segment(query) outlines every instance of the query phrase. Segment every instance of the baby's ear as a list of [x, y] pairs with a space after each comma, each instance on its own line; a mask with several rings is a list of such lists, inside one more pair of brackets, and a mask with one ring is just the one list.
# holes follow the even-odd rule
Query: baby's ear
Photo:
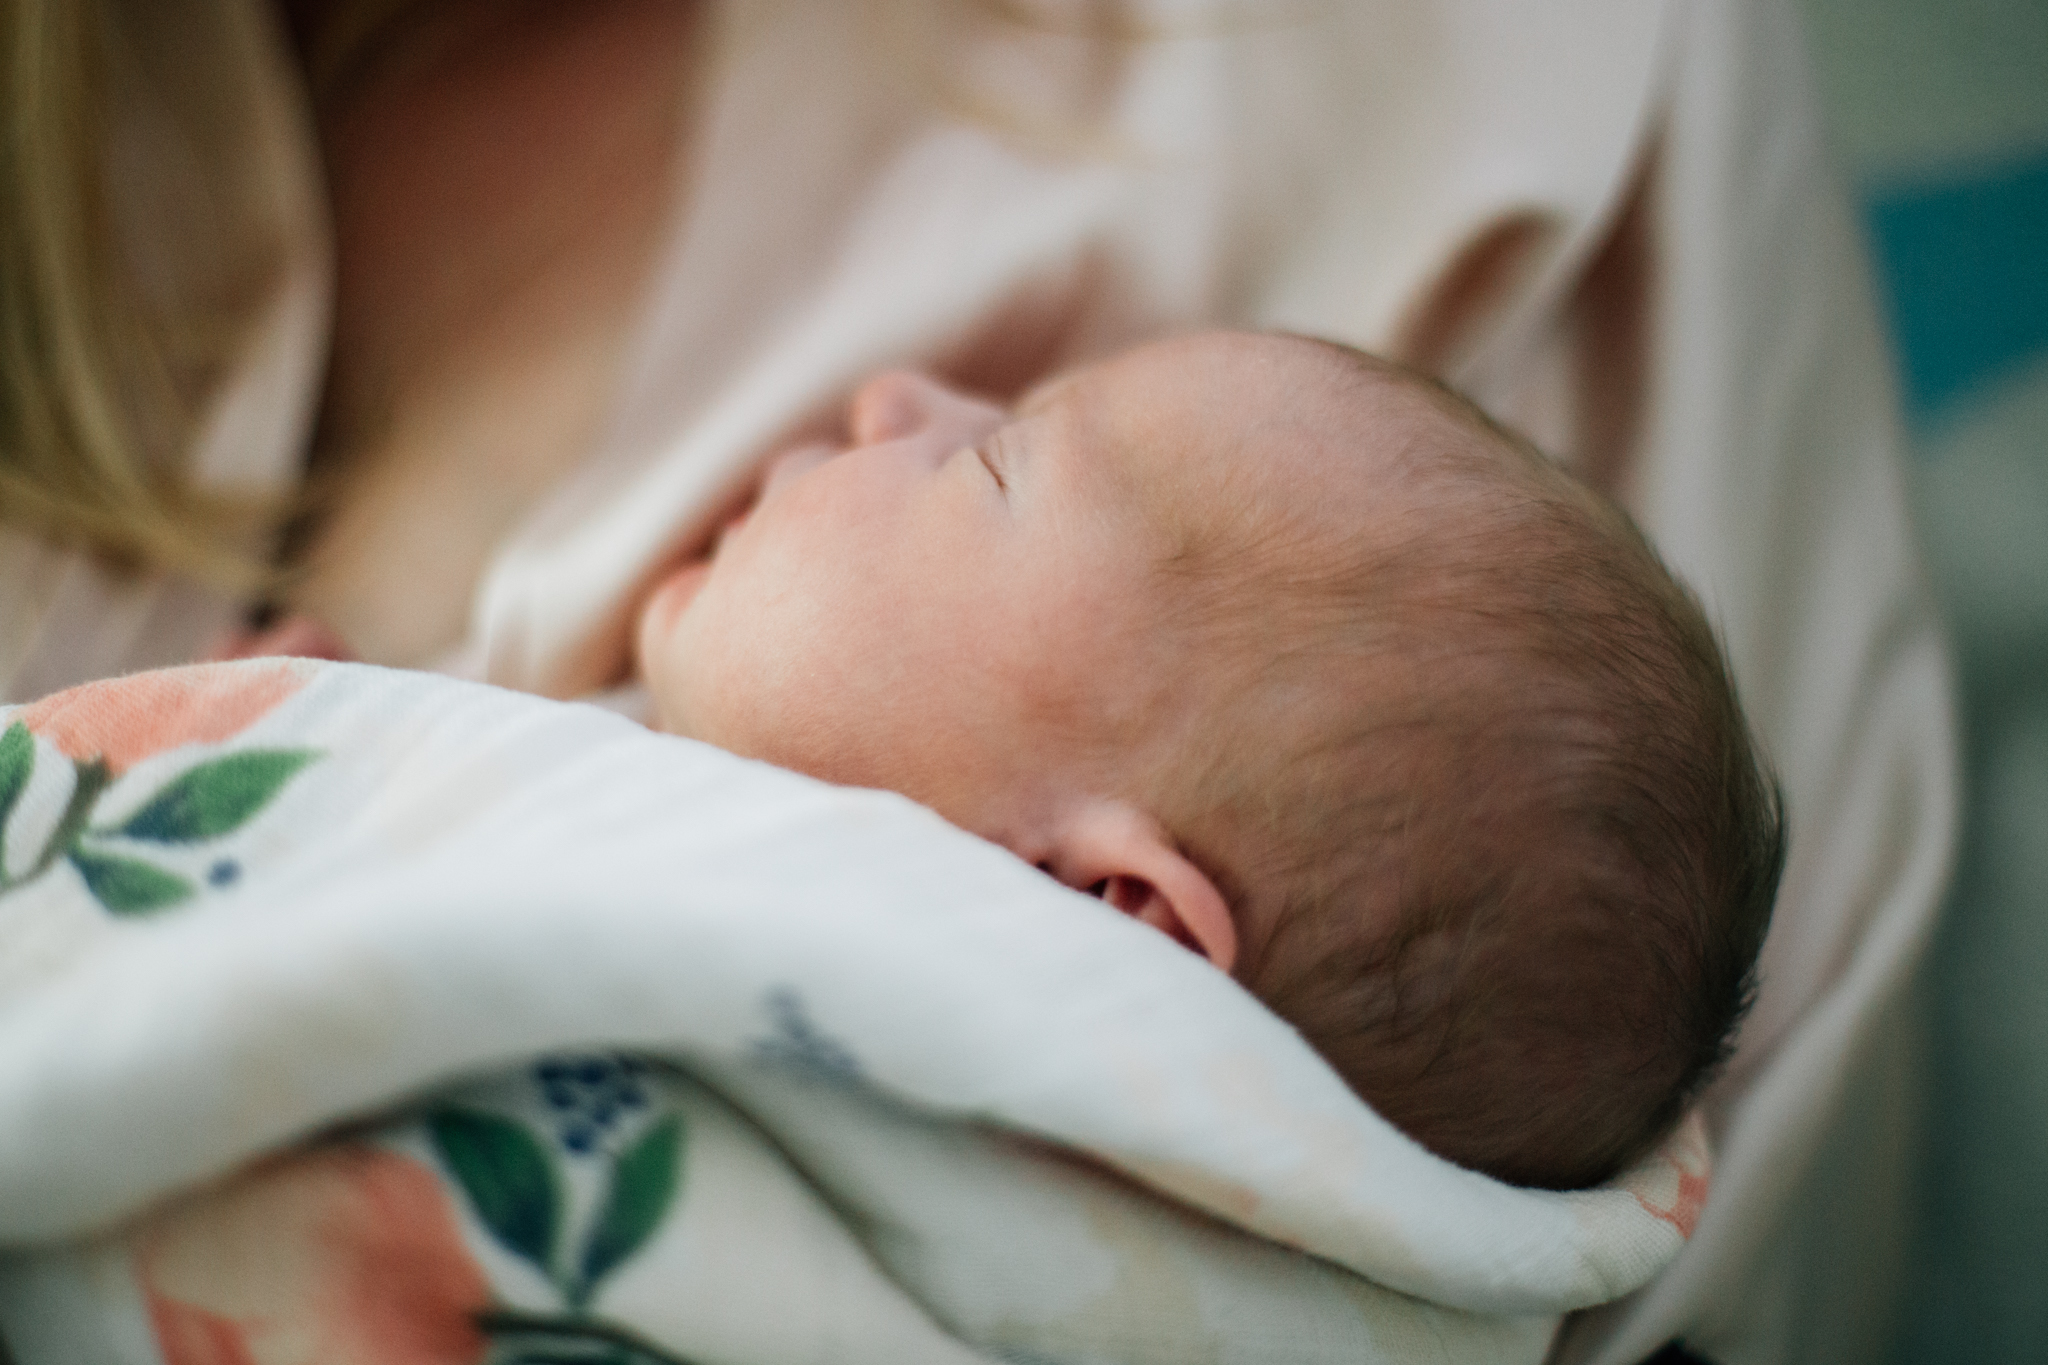
[[1227, 973], [1233, 968], [1238, 949], [1236, 930], [1227, 903], [1210, 878], [1181, 853], [1157, 822], [1121, 802], [1095, 801], [1085, 805], [1063, 822], [1044, 865], [1056, 878], [1071, 887], [1098, 895], [1113, 907], [1167, 934]]

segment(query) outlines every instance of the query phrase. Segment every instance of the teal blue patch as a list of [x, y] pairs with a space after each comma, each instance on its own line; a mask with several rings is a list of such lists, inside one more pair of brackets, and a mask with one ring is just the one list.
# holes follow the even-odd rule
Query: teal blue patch
[[1876, 192], [1869, 201], [1868, 215], [1877, 261], [1888, 292], [1911, 420], [1924, 429], [1982, 386], [2048, 349], [2048, 151], [1965, 177]]

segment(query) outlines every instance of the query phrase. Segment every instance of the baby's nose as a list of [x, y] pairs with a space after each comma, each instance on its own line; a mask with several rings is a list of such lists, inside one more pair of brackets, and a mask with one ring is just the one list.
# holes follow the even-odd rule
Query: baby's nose
[[885, 373], [864, 383], [854, 394], [847, 414], [852, 449], [913, 439], [924, 442], [933, 458], [945, 458], [961, 447], [981, 441], [1004, 420], [1002, 407], [953, 389], [928, 376], [906, 371]]
[[852, 444], [857, 447], [887, 442], [914, 434], [928, 422], [933, 399], [939, 386], [922, 376], [906, 371], [895, 371], [876, 376], [861, 385], [849, 403], [848, 424]]

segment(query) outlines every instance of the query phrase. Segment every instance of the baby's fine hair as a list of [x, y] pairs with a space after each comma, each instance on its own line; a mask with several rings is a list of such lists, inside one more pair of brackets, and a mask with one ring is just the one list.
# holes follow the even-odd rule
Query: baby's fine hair
[[1327, 356], [1332, 395], [1397, 415], [1370, 466], [1383, 481], [1371, 527], [1349, 536], [1260, 515], [1185, 541], [1166, 566], [1193, 586], [1195, 646], [1245, 661], [1207, 713], [1207, 748], [1191, 751], [1171, 826], [1230, 898], [1244, 944], [1236, 975], [1300, 1032], [1380, 1114], [1443, 1157], [1518, 1185], [1576, 1189], [1611, 1177], [1663, 1138], [1726, 1058], [1747, 1005], [1786, 850], [1781, 796], [1760, 760], [1708, 621], [1625, 515], [1449, 390], [1359, 351], [1290, 338]]

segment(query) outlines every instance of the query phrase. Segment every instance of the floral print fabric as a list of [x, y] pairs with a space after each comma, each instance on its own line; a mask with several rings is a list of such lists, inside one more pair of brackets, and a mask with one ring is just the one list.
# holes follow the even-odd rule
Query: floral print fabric
[[1195, 957], [893, 795], [832, 788], [581, 707], [363, 666], [260, 659], [98, 683], [0, 714], [0, 1245], [0, 1330], [21, 1365], [99, 1355], [135, 1365], [760, 1361], [1541, 1360], [1561, 1313], [1638, 1287], [1683, 1245], [1706, 1195], [1706, 1153], [1695, 1126], [1612, 1187], [1568, 1194], [1513, 1190], [1430, 1158], [1356, 1101], [1288, 1028]]

